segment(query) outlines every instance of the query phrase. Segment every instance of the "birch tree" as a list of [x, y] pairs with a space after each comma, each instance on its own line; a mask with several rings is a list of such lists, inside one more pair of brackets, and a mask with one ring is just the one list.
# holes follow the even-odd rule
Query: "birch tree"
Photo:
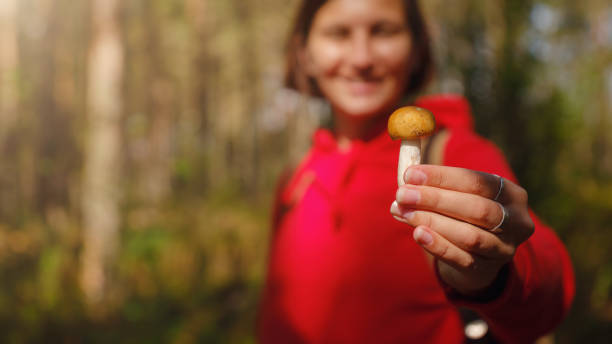
[[123, 49], [120, 36], [118, 21], [119, 0], [91, 0], [92, 34], [88, 58], [87, 103], [87, 118], [89, 130], [86, 140], [82, 193], [83, 229], [83, 247], [81, 271], [81, 285], [87, 301], [90, 305], [96, 305], [104, 301], [109, 279], [108, 268], [117, 249], [118, 233], [120, 223], [119, 204], [120, 132], [120, 115], [122, 106], [121, 85], [123, 70]]

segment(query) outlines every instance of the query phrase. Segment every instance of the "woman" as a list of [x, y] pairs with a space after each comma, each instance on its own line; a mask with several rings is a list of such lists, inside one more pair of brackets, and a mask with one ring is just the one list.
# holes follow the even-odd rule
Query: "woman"
[[317, 130], [311, 150], [280, 188], [276, 205], [267, 280], [257, 329], [261, 343], [460, 343], [465, 340], [458, 306], [474, 310], [485, 319], [499, 342], [529, 343], [553, 329], [567, 312], [573, 296], [573, 275], [568, 255], [558, 238], [528, 210], [526, 191], [519, 186], [498, 149], [472, 132], [467, 102], [456, 95], [421, 98], [415, 104], [433, 111], [440, 129], [429, 145], [430, 162], [438, 154], [441, 165], [423, 165], [409, 168], [403, 176], [407, 184], [398, 188], [395, 175], [399, 146], [385, 132], [388, 115], [424, 86], [432, 69], [428, 35], [415, 0], [305, 0], [301, 6], [289, 43], [287, 85], [327, 100], [333, 109], [333, 130]]

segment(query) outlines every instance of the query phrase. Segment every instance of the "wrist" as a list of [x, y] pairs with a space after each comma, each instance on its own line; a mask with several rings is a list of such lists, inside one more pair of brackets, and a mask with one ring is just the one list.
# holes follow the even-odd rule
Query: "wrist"
[[492, 278], [479, 281], [475, 286], [473, 280], [468, 282], [465, 278], [454, 276], [450, 273], [442, 274], [440, 263], [442, 262], [436, 261], [434, 265], [436, 274], [439, 281], [446, 293], [450, 298], [461, 299], [467, 301], [479, 303], [486, 303], [494, 300], [501, 296], [507, 285], [510, 269], [508, 264], [503, 265], [496, 273], [492, 274]]

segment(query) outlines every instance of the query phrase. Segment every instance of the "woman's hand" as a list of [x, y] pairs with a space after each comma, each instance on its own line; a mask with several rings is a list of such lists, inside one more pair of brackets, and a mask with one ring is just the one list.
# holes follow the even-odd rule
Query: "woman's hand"
[[432, 165], [419, 165], [408, 168], [404, 176], [407, 184], [398, 188], [396, 200], [391, 207], [391, 212], [395, 218], [414, 227], [414, 238], [422, 247], [436, 258], [438, 271], [441, 279], [448, 285], [466, 296], [475, 296], [493, 283], [502, 267], [512, 260], [517, 247], [533, 233], [534, 225], [528, 212], [527, 193], [524, 189], [512, 182], [495, 175], [460, 168]]

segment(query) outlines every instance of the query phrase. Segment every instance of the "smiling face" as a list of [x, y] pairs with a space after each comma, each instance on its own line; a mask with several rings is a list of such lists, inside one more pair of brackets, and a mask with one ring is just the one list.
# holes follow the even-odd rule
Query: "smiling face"
[[308, 75], [314, 79], [323, 95], [329, 100], [336, 116], [341, 116], [351, 120], [368, 119], [381, 115], [387, 115], [398, 103], [406, 86], [411, 46], [411, 36], [406, 22], [404, 5], [401, 0], [330, 0], [319, 9], [314, 18], [303, 52]]

